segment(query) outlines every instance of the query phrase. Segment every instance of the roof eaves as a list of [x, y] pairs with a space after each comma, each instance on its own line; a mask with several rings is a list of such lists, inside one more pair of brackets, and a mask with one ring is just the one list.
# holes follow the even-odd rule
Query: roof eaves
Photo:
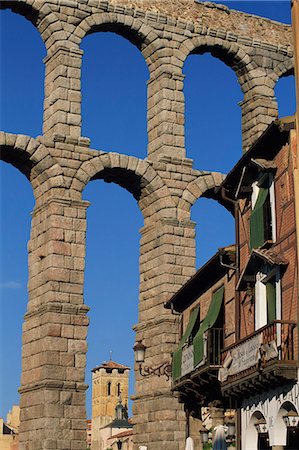
[[235, 247], [234, 245], [219, 249], [217, 253], [216, 253], [182, 286], [163, 306], [168, 309], [173, 309], [177, 312], [181, 313], [206, 290], [211, 287], [212, 284], [217, 282], [229, 269], [229, 268], [222, 265], [220, 261], [220, 257], [225, 251], [232, 252]]
[[228, 174], [217, 190], [226, 189], [226, 191], [233, 190], [238, 182], [243, 166], [247, 166], [251, 159], [263, 158], [267, 152], [265, 151], [265, 147], [269, 145], [272, 152], [278, 151], [281, 146], [287, 139], [290, 130], [294, 128], [294, 116], [287, 116], [289, 117], [274, 120], [261, 135], [250, 148], [239, 160]]
[[245, 287], [246, 277], [253, 274], [257, 273], [259, 269], [260, 265], [256, 263], [257, 258], [262, 264], [264, 262], [272, 266], [284, 266], [288, 265], [288, 261], [280, 254], [269, 250], [258, 248], [253, 250], [248, 261], [241, 274], [236, 286], [236, 290], [243, 290]]
[[94, 372], [102, 368], [107, 369], [117, 369], [126, 370], [130, 370], [130, 367], [117, 363], [113, 361], [109, 361], [107, 362], [103, 362], [101, 365], [97, 366], [90, 371]]

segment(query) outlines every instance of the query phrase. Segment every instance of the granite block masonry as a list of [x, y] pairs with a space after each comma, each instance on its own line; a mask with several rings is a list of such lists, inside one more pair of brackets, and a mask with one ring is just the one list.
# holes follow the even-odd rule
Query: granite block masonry
[[[46, 48], [43, 135], [36, 138], [0, 132], [1, 158], [25, 174], [32, 186], [35, 198], [29, 247], [29, 300], [23, 328], [20, 450], [86, 450], [85, 392], [87, 387], [84, 382], [88, 307], [83, 302], [86, 218], [87, 202], [82, 200], [82, 191], [91, 180], [100, 179], [115, 182], [134, 196], [144, 217], [140, 246], [140, 287], [139, 320], [135, 328], [137, 341], [142, 339], [147, 348], [147, 365], [156, 365], [162, 360], [169, 360], [178, 340], [178, 319], [163, 308], [163, 304], [195, 271], [195, 239], [194, 224], [190, 218], [191, 208], [201, 195], [217, 200], [215, 189], [223, 179], [223, 174], [193, 168], [193, 163], [186, 153], [184, 139], [184, 84], [183, 65], [189, 54], [208, 52], [228, 65], [236, 74], [244, 96], [242, 103], [243, 152], [247, 150], [278, 113], [274, 90], [278, 78], [293, 73], [292, 33], [289, 26], [229, 9], [225, 6], [186, 0], [79, 0], [8, 0], [0, 3], [2, 9], [8, 8], [30, 20], [40, 33]], [[122, 154], [90, 149], [88, 138], [81, 135], [81, 76], [82, 52], [80, 45], [86, 34], [104, 31], [116, 32], [134, 43], [143, 55], [149, 69], [148, 92], [148, 155], [144, 160]], [[144, 445], [150, 450], [183, 450], [185, 437], [183, 409], [171, 392], [169, 381], [155, 377], [142, 379], [136, 370], [136, 388], [133, 412], [135, 450]]]

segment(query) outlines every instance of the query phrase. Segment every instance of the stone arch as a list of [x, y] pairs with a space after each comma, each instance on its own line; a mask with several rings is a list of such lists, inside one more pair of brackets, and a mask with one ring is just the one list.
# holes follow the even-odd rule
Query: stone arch
[[275, 81], [277, 81], [279, 78], [291, 75], [294, 75], [294, 63], [293, 58], [288, 58], [278, 64], [274, 69], [274, 74], [275, 74], [277, 78]]
[[255, 427], [256, 422], [260, 419], [262, 419], [266, 420], [263, 414], [258, 410], [256, 410], [252, 415], [246, 429], [246, 432], [244, 437], [244, 441], [245, 445], [244, 449], [248, 450], [252, 450], [253, 448], [257, 448], [258, 442], [258, 433]]
[[[291, 58], [287, 58], [283, 61], [278, 63], [267, 75], [267, 87], [273, 90], [273, 94], [274, 96], [274, 91], [276, 84], [279, 80], [280, 78], [287, 77], [291, 75], [294, 75], [294, 66], [293, 59]], [[255, 72], [252, 72], [251, 75], [255, 75]]]
[[[64, 187], [65, 183], [62, 169], [55, 159], [51, 156], [45, 146], [35, 139], [29, 136], [19, 134], [19, 135], [4, 132], [0, 132], [0, 140], [1, 160], [10, 164], [17, 168], [22, 173], [23, 173], [30, 182], [33, 188], [35, 197], [37, 199], [44, 189], [48, 190], [54, 187]], [[41, 187], [45, 182], [45, 187]]]
[[82, 163], [71, 185], [71, 189], [77, 192], [78, 199], [80, 198], [84, 188], [91, 180], [102, 179], [107, 182], [113, 182], [124, 188], [134, 196], [138, 203], [144, 218], [145, 219], [151, 217], [156, 213], [166, 214], [167, 218], [171, 216], [175, 217], [176, 213], [175, 205], [165, 184], [149, 162], [132, 156], [123, 155], [116, 153], [102, 153], [102, 154]]
[[[160, 40], [157, 34], [150, 26], [145, 24], [138, 19], [128, 16], [106, 12], [93, 14], [84, 19], [76, 28], [70, 38], [75, 44], [79, 46], [83, 38], [87, 35], [98, 31], [107, 32], [113, 32], [127, 39], [141, 51], [144, 55], [145, 59], [149, 66], [150, 60], [150, 55], [162, 46], [157, 44]], [[148, 50], [150, 45], [150, 51]]]
[[23, 16], [28, 20], [37, 28], [37, 24], [40, 20], [40, 10], [33, 5], [31, 1], [29, 4], [29, 1], [25, 0], [18, 0], [20, 1], [8, 2], [1, 2], [0, 7], [0, 9], [9, 9], [13, 12], [15, 13]]
[[184, 60], [182, 57], [182, 63], [183, 65], [190, 54], [201, 54], [208, 53], [220, 60], [235, 72], [242, 90], [244, 91], [244, 83], [251, 79], [250, 72], [258, 67], [257, 66], [247, 53], [236, 43], [227, 41], [217, 37], [207, 36], [198, 36], [181, 44], [180, 53], [184, 55]]
[[284, 422], [283, 418], [288, 412], [293, 411], [298, 414], [296, 407], [291, 401], [285, 401], [280, 407], [275, 419], [272, 430], [273, 430], [270, 436], [270, 445], [281, 446], [286, 446], [287, 442], [287, 428]]
[[38, 30], [45, 45], [45, 46], [48, 51], [50, 47], [56, 40], [67, 39], [67, 36], [64, 31], [62, 25], [54, 12], [50, 8], [48, 5], [44, 4], [39, 8], [35, 7], [36, 3], [31, 2], [27, 0], [20, 0], [13, 2], [1, 2], [0, 9], [11, 9], [11, 11], [15, 13], [23, 16], [32, 23], [34, 27]]
[[267, 115], [272, 113], [275, 108], [273, 104], [274, 90], [269, 88], [267, 80], [268, 73], [266, 68], [259, 67], [253, 57], [238, 42], [231, 42], [224, 37], [216, 37], [208, 35], [202, 35], [194, 38], [189, 41], [185, 40], [181, 45], [180, 49], [180, 58], [183, 53], [184, 57], [182, 61], [182, 66], [190, 54], [201, 54], [208, 53], [222, 62], [234, 72], [240, 87], [243, 94], [243, 98], [239, 105], [241, 107], [243, 148], [245, 150], [251, 146], [257, 134], [260, 130], [255, 129], [259, 127], [251, 119], [260, 113], [258, 109], [259, 103], [266, 104], [268, 110], [263, 118], [264, 123], [268, 123], [274, 119]]
[[[292, 75], [294, 76], [294, 65], [293, 58], [289, 57], [290, 58], [285, 58], [285, 60], [276, 65], [271, 73], [268, 78], [268, 83], [271, 87], [273, 89], [273, 93], [275, 105], [277, 109], [277, 116], [278, 118], [279, 102], [280, 98], [277, 98], [276, 92], [276, 88], [278, 83], [280, 79], [288, 77]], [[293, 114], [293, 111], [290, 111], [289, 114]]]
[[285, 60], [276, 65], [271, 73], [268, 78], [270, 84], [272, 81], [272, 86], [270, 87], [274, 90], [276, 85], [280, 78], [287, 77], [291, 75], [294, 75], [294, 65], [293, 58], [286, 58]]
[[231, 206], [225, 203], [221, 198], [220, 192], [216, 190], [221, 184], [226, 176], [218, 172], [201, 172], [196, 179], [190, 182], [187, 186], [183, 192], [182, 196], [179, 201], [178, 208], [179, 214], [181, 214], [180, 218], [184, 218], [189, 217], [191, 208], [200, 197], [204, 197], [216, 200], [220, 203], [230, 211], [231, 211]]

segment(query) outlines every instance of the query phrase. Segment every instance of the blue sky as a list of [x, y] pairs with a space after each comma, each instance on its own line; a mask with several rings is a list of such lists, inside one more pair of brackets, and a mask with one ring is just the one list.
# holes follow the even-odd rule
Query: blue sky
[[[100, 180], [89, 183], [84, 192], [84, 198], [91, 202], [88, 214], [87, 253], [84, 296], [86, 304], [91, 307], [88, 339], [89, 347], [87, 358], [87, 382], [90, 383], [90, 369], [109, 357], [109, 351], [113, 350], [113, 359], [132, 367], [134, 335], [130, 327], [137, 322], [138, 294], [138, 282], [139, 230], [143, 225], [142, 217], [135, 200], [128, 192], [113, 184], [107, 184]], [[141, 54], [131, 43], [112, 33], [98, 33], [86, 37], [81, 45], [84, 52], [82, 76], [83, 110], [83, 136], [91, 137], [91, 148], [124, 153], [140, 157], [146, 157], [146, 85], [148, 70]], [[21, 326], [26, 309], [27, 257], [26, 249], [30, 227], [30, 213], [35, 205], [30, 185], [23, 175], [5, 163], [0, 163], [1, 230], [0, 291], [1, 308], [0, 401], [0, 417], [5, 415], [12, 404], [18, 403], [17, 389], [20, 382], [21, 360]], [[194, 168], [227, 172], [241, 155], [241, 112], [238, 104], [243, 97], [234, 72], [217, 59], [206, 54], [190, 56], [185, 63], [186, 129], [186, 142], [187, 156], [194, 159]], [[1, 103], [0, 114], [0, 130], [37, 136], [41, 134], [42, 118], [44, 66], [42, 60], [45, 55], [45, 49], [41, 39], [32, 25], [22, 17], [7, 11], [1, 11], [0, 18], [1, 71], [0, 86]], [[207, 260], [219, 247], [233, 242], [233, 221], [229, 214], [220, 206], [210, 200], [200, 199], [193, 208], [192, 217], [197, 223], [197, 267]], [[221, 2], [234, 9], [238, 9], [290, 24], [290, 1], [243, 2]], [[293, 114], [295, 109], [294, 79], [290, 77], [279, 81], [276, 91], [280, 116]], [[87, 410], [90, 417], [90, 391], [87, 397]], [[133, 377], [131, 377], [131, 393], [133, 393]]]

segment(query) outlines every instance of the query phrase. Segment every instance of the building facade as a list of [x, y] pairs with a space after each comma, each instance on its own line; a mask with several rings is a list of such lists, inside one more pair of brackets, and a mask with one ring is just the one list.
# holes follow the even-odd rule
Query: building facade
[[295, 152], [297, 140], [293, 117], [273, 122], [230, 172], [219, 189], [224, 203], [235, 215], [236, 246], [228, 249], [222, 249], [208, 262], [170, 300], [165, 306], [183, 314], [183, 329], [181, 341], [173, 356], [173, 389], [178, 392], [188, 414], [201, 419], [201, 407], [215, 407], [215, 401], [220, 407], [216, 415], [221, 415], [224, 424], [225, 410], [235, 409], [236, 413], [231, 412], [235, 422], [237, 447], [242, 450], [297, 449], [299, 440], [298, 327], [298, 259], [294, 169], [296, 163]]
[[87, 449], [90, 450], [92, 441], [92, 420], [90, 419], [87, 420], [87, 425], [86, 429], [87, 439], [86, 441], [87, 445]]
[[[290, 26], [229, 9], [221, 5], [191, 0], [158, 1], [140, 0], [88, 0], [79, 2], [55, 0], [2, 1], [0, 7], [24, 16], [35, 26], [45, 45], [45, 88], [42, 136], [36, 137], [0, 132], [1, 158], [25, 175], [31, 185], [35, 201], [28, 252], [28, 305], [24, 320], [22, 356], [20, 446], [29, 450], [75, 446], [81, 450], [86, 448], [85, 368], [87, 347], [88, 308], [83, 299], [86, 237], [86, 210], [89, 203], [83, 200], [83, 192], [88, 183], [98, 179], [118, 184], [135, 198], [144, 219], [140, 243], [140, 298], [136, 341], [143, 340], [148, 350], [146, 360], [148, 366], [159, 364], [161, 360], [169, 360], [178, 342], [178, 320], [163, 306], [170, 296], [195, 273], [195, 225], [191, 219], [191, 208], [200, 197], [216, 198], [215, 189], [224, 180], [221, 173], [204, 171], [202, 167], [194, 166], [185, 147], [185, 133], [184, 62], [190, 54], [208, 52], [225, 63], [235, 72], [244, 95], [241, 102], [244, 152], [279, 114], [274, 89], [279, 78], [294, 71], [292, 31]], [[91, 147], [89, 138], [82, 135], [81, 90], [82, 40], [92, 32], [116, 32], [137, 46], [148, 66], [148, 151], [145, 159]], [[171, 392], [170, 382], [165, 378], [143, 379], [136, 368], [136, 384], [133, 411], [135, 450], [144, 445], [150, 450], [164, 447], [170, 450], [182, 450], [185, 442], [184, 415], [181, 406]]]
[[107, 439], [108, 447], [112, 450], [118, 450], [120, 446], [119, 442], [120, 444], [121, 442], [121, 450], [133, 450], [133, 429], [127, 429], [129, 430], [122, 431], [114, 435]]
[[105, 427], [115, 419], [115, 410], [121, 398], [123, 405], [128, 405], [129, 377], [130, 368], [126, 366], [110, 360], [109, 362], [104, 362], [99, 366], [95, 367], [92, 371], [92, 433], [91, 446], [92, 450], [102, 450], [103, 433], [102, 430]]
[[19, 436], [20, 414], [20, 407], [17, 405], [13, 405], [11, 410], [8, 413], [5, 421], [0, 417], [0, 450], [19, 450]]
[[218, 374], [221, 364], [221, 353], [223, 349], [235, 342], [235, 299], [236, 249], [234, 245], [221, 249], [203, 266], [196, 273], [164, 306], [176, 314], [181, 314], [181, 340], [178, 347], [173, 355], [172, 370], [173, 390], [179, 397], [180, 402], [183, 403], [186, 416], [186, 437], [191, 437], [196, 448], [201, 448], [200, 430], [206, 429], [211, 432], [212, 438], [214, 428], [225, 423], [225, 416], [230, 417], [235, 415], [232, 402], [222, 395]]
[[223, 367], [219, 373], [222, 393], [226, 396], [233, 397], [239, 405], [241, 412], [241, 450], [253, 450], [258, 448], [293, 449], [298, 448], [299, 436], [298, 421], [299, 417], [298, 378], [298, 258], [294, 180], [296, 137], [294, 118], [287, 118], [272, 123], [259, 139], [228, 175], [222, 186], [226, 198], [230, 198], [235, 204], [236, 227], [237, 231], [238, 267], [236, 282], [236, 342], [224, 350], [222, 356]]
[[129, 421], [128, 416], [128, 411], [126, 407], [121, 403], [120, 399], [117, 405], [116, 404], [114, 419], [108, 424], [102, 427], [100, 431], [100, 440], [99, 444], [96, 448], [96, 450], [112, 450], [116, 449], [121, 450], [132, 450], [133, 432], [133, 427], [132, 422]]

